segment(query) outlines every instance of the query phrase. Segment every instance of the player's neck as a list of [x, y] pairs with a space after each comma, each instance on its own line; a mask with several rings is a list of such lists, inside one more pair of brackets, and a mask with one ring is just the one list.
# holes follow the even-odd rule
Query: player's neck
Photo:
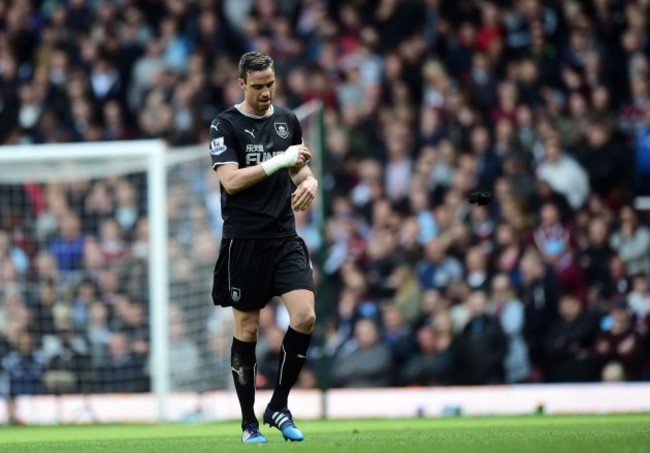
[[244, 101], [234, 106], [237, 110], [244, 115], [253, 118], [264, 118], [272, 115], [274, 111], [273, 105], [270, 105], [268, 109], [261, 115], [253, 109], [250, 105]]

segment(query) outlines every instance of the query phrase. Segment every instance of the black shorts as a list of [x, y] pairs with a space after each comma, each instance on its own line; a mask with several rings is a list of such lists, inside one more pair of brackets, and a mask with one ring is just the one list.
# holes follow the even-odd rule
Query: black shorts
[[313, 271], [306, 245], [300, 237], [296, 235], [291, 237], [267, 239], [222, 239], [220, 253], [214, 271], [212, 298], [215, 305], [226, 307], [231, 306], [241, 311], [252, 311], [264, 308], [272, 297], [281, 295], [293, 290], [302, 289], [314, 291]]

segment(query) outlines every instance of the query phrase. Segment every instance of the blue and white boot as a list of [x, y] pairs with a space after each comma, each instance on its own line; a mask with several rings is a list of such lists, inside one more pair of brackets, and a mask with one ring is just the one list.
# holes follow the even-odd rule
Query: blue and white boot
[[275, 427], [281, 431], [285, 440], [296, 441], [301, 441], [305, 439], [301, 431], [295, 426], [291, 413], [287, 408], [277, 411], [272, 411], [268, 406], [264, 413], [263, 419], [264, 423], [270, 426]]
[[259, 425], [256, 423], [250, 423], [244, 427], [242, 434], [242, 442], [250, 444], [265, 443], [267, 442], [267, 438], [259, 432]]

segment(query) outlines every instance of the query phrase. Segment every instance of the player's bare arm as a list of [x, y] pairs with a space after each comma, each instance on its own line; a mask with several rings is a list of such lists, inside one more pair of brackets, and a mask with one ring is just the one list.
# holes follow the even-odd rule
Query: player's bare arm
[[227, 164], [221, 165], [216, 168], [217, 174], [222, 185], [228, 194], [234, 194], [251, 187], [282, 168], [297, 166], [304, 166], [304, 163], [311, 158], [311, 154], [306, 146], [300, 145], [292, 145], [285, 152], [257, 165], [243, 168], [239, 168], [237, 164]]
[[297, 165], [289, 169], [289, 173], [294, 183], [297, 187], [291, 196], [292, 200], [292, 209], [295, 211], [303, 211], [309, 208], [315, 197], [318, 189], [318, 181], [313, 174], [309, 166], [302, 164], [304, 165]]

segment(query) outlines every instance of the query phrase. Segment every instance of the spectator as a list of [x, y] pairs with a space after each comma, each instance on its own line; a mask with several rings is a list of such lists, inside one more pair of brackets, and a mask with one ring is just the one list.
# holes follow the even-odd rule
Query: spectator
[[432, 238], [425, 246], [423, 259], [416, 264], [416, 270], [421, 285], [424, 290], [445, 288], [451, 282], [458, 280], [462, 277], [462, 265], [454, 258], [445, 255], [445, 246], [442, 240], [438, 238]]
[[573, 228], [561, 222], [558, 208], [550, 202], [542, 205], [540, 213], [540, 225], [531, 232], [528, 242], [536, 247], [544, 261], [555, 272], [564, 292], [570, 292], [580, 298], [584, 303], [587, 299], [586, 286], [582, 272], [576, 260], [577, 239]]
[[479, 247], [473, 247], [467, 251], [465, 258], [465, 267], [466, 271], [465, 282], [472, 290], [486, 290], [489, 286], [490, 276], [488, 272], [488, 261], [485, 252]]
[[93, 303], [97, 301], [97, 295], [98, 291], [96, 286], [91, 280], [87, 279], [81, 282], [76, 288], [76, 293], [71, 305], [71, 316], [74, 329], [82, 329], [89, 324], [90, 308]]
[[19, 395], [37, 395], [45, 392], [43, 381], [43, 376], [46, 370], [46, 362], [40, 351], [36, 347], [35, 339], [29, 331], [23, 331], [18, 334], [16, 350], [11, 352], [3, 358], [2, 364], [3, 378], [4, 383], [3, 387], [7, 392], [8, 396], [12, 398]]
[[587, 382], [594, 381], [598, 375], [590, 354], [591, 349], [597, 330], [597, 321], [593, 315], [583, 309], [580, 300], [572, 295], [563, 295], [560, 300], [558, 310], [560, 318], [550, 328], [545, 339], [545, 348], [547, 368], [546, 373], [547, 382]]
[[635, 329], [632, 320], [632, 313], [626, 300], [620, 300], [615, 303], [610, 315], [613, 321], [610, 329], [599, 333], [594, 342], [593, 352], [601, 371], [601, 379], [605, 380], [605, 370], [612, 363], [619, 363], [623, 368], [622, 380], [638, 380], [642, 374], [644, 346], [642, 337]]
[[35, 347], [35, 342], [31, 333], [25, 329], [17, 335], [17, 345], [16, 350], [11, 352], [2, 359], [2, 391], [7, 399], [7, 404], [8, 416], [10, 423], [18, 423], [16, 412], [15, 397], [22, 395], [38, 395], [45, 392], [45, 388], [43, 382], [43, 378], [46, 368], [46, 361]]
[[75, 214], [69, 213], [61, 219], [59, 234], [53, 241], [50, 247], [50, 251], [57, 260], [58, 268], [66, 275], [82, 270], [82, 259], [84, 251], [84, 239], [82, 235], [80, 219]]
[[107, 358], [107, 351], [111, 333], [108, 326], [108, 309], [102, 302], [96, 301], [89, 306], [88, 322], [85, 333], [88, 339], [89, 345], [89, 349], [92, 365], [95, 370], [101, 369], [104, 365]]
[[650, 195], [650, 112], [650, 108], [646, 108], [644, 120], [640, 125], [637, 131], [635, 139], [635, 156], [634, 175], [635, 187], [638, 193], [644, 195]]
[[389, 383], [390, 369], [391, 365], [389, 348], [380, 339], [377, 325], [372, 320], [362, 319], [357, 322], [354, 331], [354, 336], [334, 359], [331, 370], [332, 376], [332, 385], [339, 387], [353, 388], [364, 387], [386, 387]]
[[565, 154], [562, 150], [558, 139], [555, 137], [546, 139], [544, 145], [544, 159], [537, 169], [537, 176], [540, 180], [547, 181], [552, 188], [566, 197], [572, 209], [578, 209], [585, 203], [589, 190], [589, 185], [588, 176], [583, 168], [573, 159]]
[[520, 238], [512, 225], [508, 223], [501, 223], [496, 228], [494, 240], [495, 243], [493, 253], [495, 263], [494, 264], [496, 271], [508, 274], [514, 277], [517, 271], [517, 267], [521, 258], [523, 252]]
[[108, 346], [108, 357], [103, 366], [99, 371], [98, 391], [105, 393], [141, 392], [147, 389], [143, 387], [144, 373], [141, 363], [136, 360], [130, 350], [128, 338], [125, 334], [119, 333], [112, 333], [109, 339]]
[[527, 380], [530, 373], [530, 363], [527, 345], [524, 339], [524, 330], [525, 314], [523, 304], [515, 296], [508, 276], [504, 274], [498, 274], [491, 280], [491, 300], [488, 309], [494, 319], [499, 321], [508, 341], [508, 351], [504, 359], [503, 367], [505, 372], [505, 383], [519, 383]]
[[426, 325], [419, 328], [417, 332], [417, 350], [406, 364], [403, 370], [405, 382], [410, 385], [432, 386], [439, 385], [450, 385], [454, 383], [453, 356], [450, 348], [453, 336], [451, 319], [447, 316], [439, 315], [432, 326]]
[[619, 255], [625, 263], [628, 274], [631, 275], [641, 272], [650, 273], [650, 229], [639, 222], [638, 215], [631, 206], [623, 206], [619, 212], [619, 227], [614, 233], [611, 238], [611, 246], [617, 251]]
[[628, 301], [629, 307], [635, 319], [640, 322], [647, 318], [650, 313], [650, 281], [648, 275], [643, 273], [639, 273], [634, 276], [632, 280], [632, 289], [628, 297]]
[[503, 364], [507, 353], [507, 339], [498, 321], [492, 320], [486, 313], [488, 300], [484, 291], [474, 291], [469, 296], [466, 303], [469, 310], [469, 320], [452, 346], [454, 367], [457, 385], [472, 385], [499, 384], [504, 383], [505, 379]]
[[383, 342], [391, 349], [391, 360], [392, 366], [390, 385], [395, 386], [402, 386], [406, 383], [402, 378], [402, 370], [410, 356], [414, 348], [413, 334], [408, 324], [404, 322], [404, 318], [400, 308], [392, 304], [384, 307], [382, 311], [383, 328], [384, 332], [383, 337]]
[[208, 344], [209, 349], [207, 361], [207, 378], [202, 379], [203, 385], [207, 386], [206, 390], [225, 390], [229, 387], [232, 380], [230, 365], [230, 349], [231, 335], [222, 333], [216, 333], [211, 335]]
[[94, 388], [96, 379], [94, 375], [90, 357], [86, 351], [86, 344], [78, 341], [75, 343], [71, 324], [68, 320], [60, 321], [57, 327], [57, 335], [58, 345], [56, 351], [47, 363], [47, 369], [44, 374], [43, 379], [46, 391], [50, 393], [60, 394], [65, 393], [90, 393]]
[[585, 276], [587, 285], [591, 288], [596, 288], [602, 292], [603, 284], [608, 278], [608, 273], [609, 263], [615, 252], [610, 246], [608, 242], [608, 226], [606, 220], [602, 218], [593, 218], [590, 222], [588, 228], [587, 244], [580, 252], [579, 258], [580, 266]]
[[[199, 351], [196, 345], [186, 337], [186, 324], [183, 318], [183, 314], [177, 306], [172, 306], [170, 312], [170, 347], [169, 351], [170, 371], [170, 391], [183, 392], [193, 391], [197, 386], [197, 381], [200, 376], [199, 371], [200, 360]], [[180, 363], [184, 364], [181, 366], [174, 366]]]
[[633, 176], [632, 172], [633, 162], [631, 150], [624, 147], [615, 139], [607, 125], [600, 122], [594, 121], [589, 124], [586, 129], [586, 142], [578, 152], [578, 160], [588, 174], [590, 186], [593, 192], [612, 206], [617, 206], [624, 202], [628, 199], [629, 183]]

